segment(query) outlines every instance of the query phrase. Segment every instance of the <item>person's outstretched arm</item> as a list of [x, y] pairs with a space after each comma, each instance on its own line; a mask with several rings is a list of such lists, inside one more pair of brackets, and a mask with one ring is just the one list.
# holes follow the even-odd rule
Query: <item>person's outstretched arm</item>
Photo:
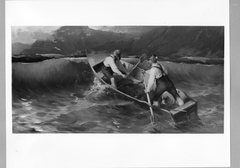
[[107, 62], [110, 66], [113, 72], [118, 74], [122, 76], [123, 76], [123, 75], [115, 63], [114, 59], [113, 58], [109, 58], [107, 61]]
[[128, 71], [123, 65], [119, 59], [117, 62], [117, 65], [119, 69], [120, 70], [126, 73], [127, 75]]

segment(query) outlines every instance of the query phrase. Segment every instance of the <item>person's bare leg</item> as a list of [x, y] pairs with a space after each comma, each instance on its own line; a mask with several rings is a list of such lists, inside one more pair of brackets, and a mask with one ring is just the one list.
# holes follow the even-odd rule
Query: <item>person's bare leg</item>
[[178, 96], [176, 99], [178, 105], [181, 106], [185, 103], [184, 102], [181, 97]]
[[153, 99], [153, 106], [161, 107], [160, 106], [162, 101], [162, 97], [161, 96], [156, 100], [154, 101]]
[[117, 88], [117, 87], [116, 83], [115, 78], [112, 78], [110, 79], [111, 81], [112, 88], [113, 86], [116, 90]]
[[177, 104], [180, 106], [182, 106], [184, 103], [183, 99], [179, 96], [175, 87], [173, 87], [167, 91], [171, 94], [172, 94], [172, 95], [175, 99]]

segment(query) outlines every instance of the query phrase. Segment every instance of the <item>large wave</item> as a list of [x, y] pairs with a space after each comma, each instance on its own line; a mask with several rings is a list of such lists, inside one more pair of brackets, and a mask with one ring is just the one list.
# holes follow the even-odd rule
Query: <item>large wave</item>
[[[108, 87], [100, 83], [95, 77], [86, 59], [74, 58], [76, 59], [63, 59], [58, 59], [46, 60], [42, 62], [25, 64], [21, 63], [12, 63], [13, 107], [13, 132], [29, 132], [33, 131], [46, 132], [114, 132], [149, 132], [148, 125], [150, 123], [148, 107], [144, 104], [132, 103], [127, 97], [117, 93]], [[223, 74], [224, 70], [223, 66], [219, 65], [185, 64], [166, 62], [162, 62], [168, 71], [170, 77], [177, 86], [176, 87], [187, 93], [190, 97], [195, 98], [198, 102], [198, 109], [199, 115], [203, 120], [204, 124], [210, 126], [208, 123], [214, 124], [212, 131], [222, 132], [223, 102], [223, 92], [222, 88], [224, 78]], [[188, 125], [184, 125], [176, 130], [169, 117], [169, 113], [162, 113], [154, 112], [157, 123], [157, 129], [169, 132], [202, 132], [203, 129], [195, 126], [198, 122]], [[142, 90], [129, 85], [123, 88], [130, 96], [133, 91], [135, 96], [137, 92]], [[147, 98], [143, 91], [143, 99]], [[209, 132], [209, 130], [204, 130], [204, 132]], [[27, 116], [21, 117], [23, 115]]]
[[[12, 63], [12, 82], [13, 92], [22, 92], [28, 90], [32, 91], [41, 90], [51, 90], [56, 88], [71, 87], [76, 86], [87, 87], [89, 88], [94, 86], [94, 75], [86, 59], [81, 59], [54, 59], [36, 63]], [[222, 65], [215, 65], [189, 64], [180, 63], [162, 62], [162, 63], [168, 71], [171, 79], [175, 82], [179, 84], [191, 83], [199, 85], [204, 84], [223, 84], [223, 78], [224, 70]]]
[[93, 74], [91, 70], [89, 65], [86, 60], [76, 61], [64, 59], [54, 59], [36, 63], [31, 63], [27, 64], [19, 63], [12, 63], [12, 83], [13, 89], [27, 89], [25, 88], [32, 89], [43, 88], [47, 87], [49, 88], [70, 85], [76, 83], [80, 85], [87, 85], [93, 81]]
[[224, 66], [222, 65], [212, 65], [196, 64], [176, 63], [166, 62], [162, 62], [163, 66], [168, 70], [169, 74], [170, 77], [173, 81], [182, 83], [189, 82], [200, 85], [203, 84], [223, 84], [224, 76]]

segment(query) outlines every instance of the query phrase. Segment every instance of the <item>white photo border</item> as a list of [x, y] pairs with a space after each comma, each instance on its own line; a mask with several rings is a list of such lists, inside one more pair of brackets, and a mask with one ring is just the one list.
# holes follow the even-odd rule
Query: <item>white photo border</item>
[[[6, 54], [5, 58], [6, 72], [6, 121], [7, 155], [7, 165], [10, 167], [24, 167], [28, 168], [37, 167], [69, 167], [69, 163], [73, 167], [195, 167], [226, 167], [230, 166], [230, 63], [229, 18], [229, 1], [225, 0], [167, 0], [134, 0], [130, 1], [124, 0], [83, 0], [79, 1], [6, 1]], [[66, 25], [70, 26], [81, 25], [95, 26], [102, 25], [131, 25], [136, 26], [140, 25], [179, 26], [224, 26], [225, 33], [224, 86], [224, 109], [224, 134], [120, 134], [116, 135], [110, 134], [12, 134], [11, 69], [11, 26], [64, 26]]]

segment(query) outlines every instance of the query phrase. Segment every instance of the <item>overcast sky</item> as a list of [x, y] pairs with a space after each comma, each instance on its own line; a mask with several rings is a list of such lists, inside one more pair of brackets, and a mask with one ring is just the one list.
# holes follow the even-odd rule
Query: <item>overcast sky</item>
[[[62, 26], [12, 26], [12, 31], [15, 32], [21, 29], [21, 30], [26, 31], [32, 32], [41, 30], [41, 31], [50, 33], [51, 32], [59, 28], [60, 27]], [[102, 26], [89, 26], [90, 28], [95, 29], [101, 29]]]

